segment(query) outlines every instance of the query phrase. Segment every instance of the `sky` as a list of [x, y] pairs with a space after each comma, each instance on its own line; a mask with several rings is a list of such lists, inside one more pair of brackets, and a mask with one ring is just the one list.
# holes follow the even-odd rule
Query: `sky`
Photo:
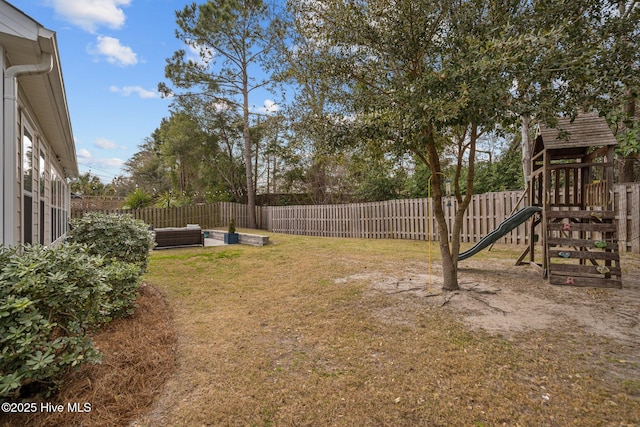
[[[179, 49], [189, 49], [175, 37], [175, 13], [193, 0], [9, 0], [7, 1], [46, 28], [56, 32], [61, 65], [74, 137], [80, 173], [90, 172], [106, 183], [125, 172], [120, 168], [160, 124], [162, 118], [169, 117], [170, 100], [161, 98], [156, 88], [161, 80], [171, 86], [164, 76], [166, 59]], [[270, 94], [261, 91], [251, 102], [256, 112], [264, 112], [272, 103]]]

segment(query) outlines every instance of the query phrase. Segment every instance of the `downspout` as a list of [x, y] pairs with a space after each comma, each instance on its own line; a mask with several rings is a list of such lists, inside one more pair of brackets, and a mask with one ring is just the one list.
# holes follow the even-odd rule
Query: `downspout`
[[4, 175], [3, 220], [3, 229], [0, 233], [1, 240], [6, 246], [18, 244], [21, 240], [19, 236], [17, 224], [19, 223], [17, 204], [21, 203], [18, 186], [16, 144], [19, 143], [16, 135], [18, 102], [18, 89], [17, 78], [26, 75], [47, 74], [53, 70], [53, 55], [43, 52], [40, 63], [32, 64], [15, 65], [8, 68], [4, 71], [3, 104], [3, 144], [4, 162], [2, 166]]

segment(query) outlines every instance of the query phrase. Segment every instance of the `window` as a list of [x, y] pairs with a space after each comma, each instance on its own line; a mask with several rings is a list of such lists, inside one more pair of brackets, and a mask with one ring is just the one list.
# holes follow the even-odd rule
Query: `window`
[[52, 166], [50, 171], [51, 197], [51, 241], [53, 242], [65, 234], [67, 230], [68, 214], [68, 187], [65, 185], [62, 177]]
[[32, 193], [33, 187], [33, 139], [30, 133], [25, 128], [23, 138], [23, 169], [23, 187], [25, 192]]
[[53, 242], [59, 237], [57, 224], [58, 214], [57, 200], [58, 196], [57, 191], [57, 175], [54, 168], [51, 166], [50, 179], [50, 183], [51, 217], [51, 241]]
[[33, 138], [29, 132], [25, 127], [22, 140], [22, 172], [23, 194], [23, 210], [22, 214], [23, 236], [23, 243], [33, 243], [33, 157]]
[[46, 163], [45, 160], [45, 154], [43, 150], [40, 150], [39, 159], [39, 190], [40, 194], [39, 211], [39, 238], [40, 244], [45, 244], [45, 184], [46, 177], [45, 168]]
[[40, 175], [39, 184], [40, 197], [43, 198], [45, 197], [45, 154], [43, 150], [40, 150], [39, 161], [39, 171]]

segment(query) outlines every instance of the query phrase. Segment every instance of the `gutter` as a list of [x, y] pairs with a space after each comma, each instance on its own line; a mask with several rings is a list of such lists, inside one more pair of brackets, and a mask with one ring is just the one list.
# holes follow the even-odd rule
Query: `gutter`
[[16, 144], [22, 143], [16, 134], [18, 101], [18, 89], [17, 78], [26, 75], [47, 74], [53, 70], [53, 55], [43, 52], [41, 60], [38, 64], [29, 64], [15, 65], [4, 70], [3, 103], [2, 107], [3, 131], [3, 146], [2, 167], [4, 190], [3, 205], [0, 214], [3, 223], [0, 232], [0, 242], [6, 246], [15, 245], [20, 241], [17, 224], [22, 223], [17, 214], [18, 210], [16, 205], [22, 204], [18, 187]]

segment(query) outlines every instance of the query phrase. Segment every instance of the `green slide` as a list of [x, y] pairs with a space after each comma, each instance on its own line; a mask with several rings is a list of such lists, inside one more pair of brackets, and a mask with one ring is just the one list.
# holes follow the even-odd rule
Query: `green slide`
[[495, 230], [485, 236], [476, 244], [468, 250], [459, 254], [458, 260], [464, 260], [476, 254], [497, 241], [515, 228], [529, 219], [533, 214], [542, 210], [542, 208], [538, 206], [529, 206], [521, 209], [511, 216], [503, 221]]

